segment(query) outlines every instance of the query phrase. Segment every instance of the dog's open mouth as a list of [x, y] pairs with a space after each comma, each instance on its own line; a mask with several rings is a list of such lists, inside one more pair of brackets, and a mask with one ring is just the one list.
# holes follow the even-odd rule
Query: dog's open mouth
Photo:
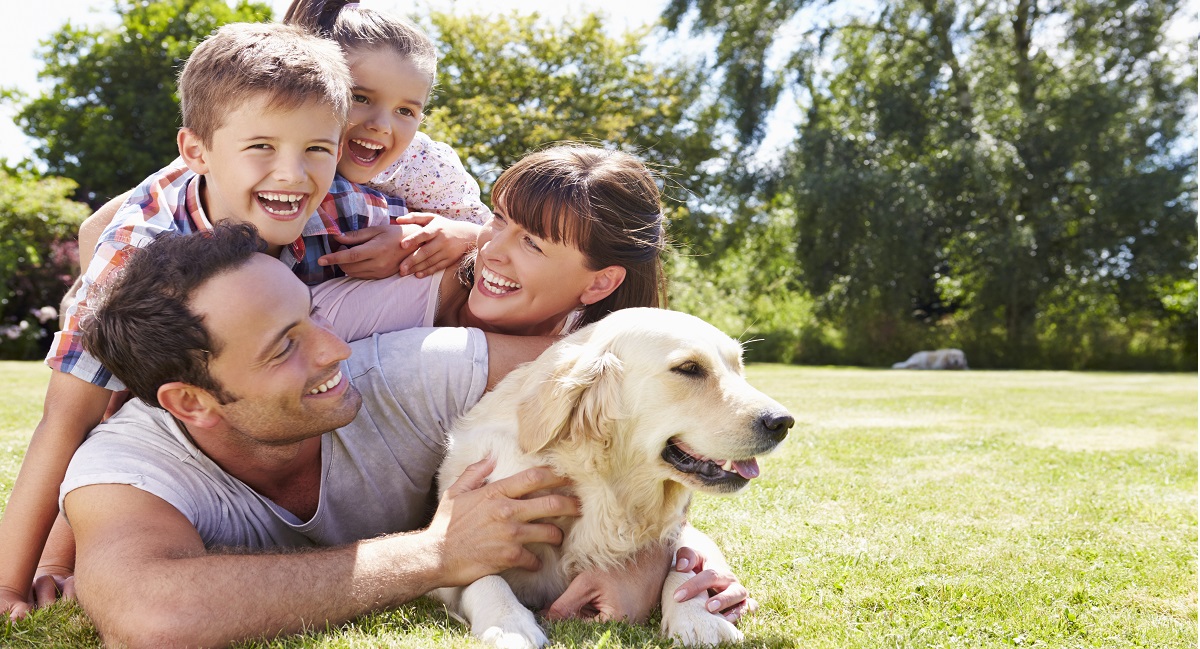
[[671, 438], [662, 453], [662, 458], [680, 472], [692, 475], [708, 485], [739, 489], [752, 479], [759, 475], [759, 469], [756, 458], [733, 460], [712, 459], [696, 452], [676, 438]]

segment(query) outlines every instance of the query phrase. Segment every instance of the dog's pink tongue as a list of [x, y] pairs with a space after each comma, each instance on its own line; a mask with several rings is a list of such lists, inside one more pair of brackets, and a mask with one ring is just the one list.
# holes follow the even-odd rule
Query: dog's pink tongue
[[753, 479], [759, 475], [759, 468], [755, 457], [748, 460], [736, 461], [732, 462], [732, 467], [741, 477], [748, 479]]

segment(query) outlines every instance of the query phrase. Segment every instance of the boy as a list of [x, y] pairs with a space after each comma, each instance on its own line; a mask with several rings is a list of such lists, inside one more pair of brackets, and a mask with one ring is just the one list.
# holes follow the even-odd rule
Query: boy
[[[197, 48], [183, 69], [179, 84], [183, 124], [178, 136], [179, 153], [195, 174], [165, 175], [151, 191], [131, 198], [141, 209], [141, 215], [121, 214], [107, 230], [85, 274], [79, 299], [68, 309], [66, 327], [56, 337], [47, 362], [54, 370], [47, 390], [43, 418], [36, 428], [0, 526], [0, 547], [5, 548], [0, 566], [0, 608], [17, 618], [29, 610], [34, 568], [56, 514], [57, 489], [73, 452], [102, 417], [112, 392], [124, 386], [82, 347], [79, 323], [87, 308], [87, 290], [121, 268], [131, 254], [159, 236], [211, 230], [214, 222], [237, 221], [255, 224], [268, 249], [307, 283], [314, 284], [341, 274], [335, 268], [318, 266], [315, 259], [332, 250], [330, 235], [391, 222], [406, 213], [403, 202], [334, 178], [350, 103], [352, 80], [338, 45], [289, 26], [274, 24], [231, 24], [221, 28]], [[400, 254], [401, 246], [387, 244], [378, 248]], [[52, 566], [55, 573], [69, 573], [67, 566]]]

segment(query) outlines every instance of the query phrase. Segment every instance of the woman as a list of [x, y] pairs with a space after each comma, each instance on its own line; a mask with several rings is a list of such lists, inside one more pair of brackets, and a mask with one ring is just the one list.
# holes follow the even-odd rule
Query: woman
[[[397, 276], [382, 280], [345, 279], [324, 283], [314, 289], [314, 303], [346, 340], [413, 326], [472, 326], [492, 332], [519, 335], [552, 335], [568, 333], [620, 308], [665, 306], [665, 282], [661, 256], [664, 246], [663, 216], [654, 177], [636, 157], [621, 152], [577, 145], [553, 147], [527, 156], [503, 173], [493, 187], [494, 216], [478, 235], [477, 248], [456, 273], [440, 273], [424, 278]], [[357, 243], [375, 234], [369, 230], [343, 238]], [[409, 219], [422, 225], [440, 216], [420, 215]], [[349, 255], [349, 250], [327, 256], [333, 262]]]

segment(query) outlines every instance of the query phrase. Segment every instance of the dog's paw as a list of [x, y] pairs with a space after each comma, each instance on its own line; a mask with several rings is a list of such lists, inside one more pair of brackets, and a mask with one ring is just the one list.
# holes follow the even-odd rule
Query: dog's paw
[[662, 631], [664, 635], [673, 639], [687, 647], [714, 646], [723, 643], [741, 643], [745, 636], [731, 623], [722, 617], [708, 612], [702, 608], [690, 606], [679, 606], [669, 613], [664, 611], [662, 623]]
[[499, 649], [539, 649], [548, 643], [548, 638], [530, 613], [526, 616], [510, 616], [489, 627], [482, 629], [473, 629], [473, 633], [481, 640]]

